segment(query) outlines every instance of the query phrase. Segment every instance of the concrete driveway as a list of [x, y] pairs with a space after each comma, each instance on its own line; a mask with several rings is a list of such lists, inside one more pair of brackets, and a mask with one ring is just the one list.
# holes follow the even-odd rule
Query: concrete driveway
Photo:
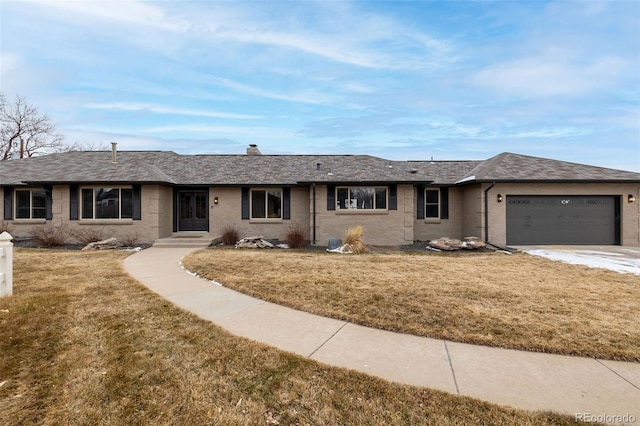
[[591, 267], [608, 269], [622, 273], [629, 273], [640, 275], [640, 247], [606, 246], [559, 246], [514, 246], [519, 250], [526, 252], [530, 254], [568, 263], [584, 265]]

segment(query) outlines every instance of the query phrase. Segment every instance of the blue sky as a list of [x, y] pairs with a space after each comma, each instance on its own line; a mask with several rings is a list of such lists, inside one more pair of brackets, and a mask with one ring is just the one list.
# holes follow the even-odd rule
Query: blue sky
[[264, 154], [369, 154], [391, 159], [485, 159], [505, 151], [640, 172], [640, 1], [511, 1], [251, 1], [1, 1], [1, 90], [10, 98], [19, 93], [50, 116], [68, 142], [119, 143], [119, 148], [171, 150], [181, 153], [243, 153], [248, 144], [257, 144]]

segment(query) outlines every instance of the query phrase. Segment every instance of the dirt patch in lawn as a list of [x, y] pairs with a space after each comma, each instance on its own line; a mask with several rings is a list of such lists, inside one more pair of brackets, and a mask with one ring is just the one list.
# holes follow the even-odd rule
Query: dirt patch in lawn
[[130, 278], [122, 269], [123, 252], [86, 252], [30, 250], [15, 251], [14, 296], [0, 299], [0, 424], [139, 425], [198, 425], [357, 424], [368, 425], [395, 424], [456, 425], [492, 424], [513, 425], [578, 425], [574, 418], [544, 413], [529, 413], [427, 389], [393, 384], [366, 375], [324, 365], [231, 335], [208, 322], [177, 308]]
[[510, 255], [501, 252], [468, 254], [434, 253], [372, 253], [354, 256], [304, 251], [266, 251], [223, 249], [208, 249], [188, 255], [183, 262], [188, 269], [231, 288], [265, 300], [321, 315], [382, 329], [455, 341], [542, 352], [640, 362], [640, 323], [636, 319], [640, 308], [640, 283], [637, 276], [555, 262], [521, 253]]

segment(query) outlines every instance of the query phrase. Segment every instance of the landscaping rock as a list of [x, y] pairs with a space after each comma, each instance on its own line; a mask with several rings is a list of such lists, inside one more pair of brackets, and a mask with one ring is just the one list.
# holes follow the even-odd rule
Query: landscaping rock
[[265, 240], [263, 236], [254, 236], [252, 237], [247, 237], [240, 240], [236, 243], [235, 248], [274, 248], [274, 245], [268, 241]]
[[481, 249], [486, 247], [486, 243], [481, 239], [477, 237], [465, 237], [464, 239], [462, 248], [466, 250], [476, 250]]
[[114, 238], [111, 238], [104, 240], [90, 243], [82, 249], [83, 251], [90, 250], [97, 250], [116, 249], [122, 247], [123, 245], [118, 239]]
[[437, 239], [429, 241], [429, 246], [442, 250], [447, 251], [451, 251], [458, 250], [462, 249], [463, 245], [462, 241], [454, 238], [446, 237], [442, 237]]

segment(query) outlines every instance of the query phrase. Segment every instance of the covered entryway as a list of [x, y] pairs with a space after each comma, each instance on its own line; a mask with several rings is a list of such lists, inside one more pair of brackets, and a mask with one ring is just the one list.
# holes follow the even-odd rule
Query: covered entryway
[[179, 190], [176, 197], [177, 219], [177, 227], [176, 231], [208, 231], [208, 190]]
[[603, 196], [599, 195], [589, 196], [550, 195], [546, 196], [530, 195], [507, 195], [506, 200], [506, 240], [508, 245], [553, 244], [572, 245], [620, 245], [620, 196]]

